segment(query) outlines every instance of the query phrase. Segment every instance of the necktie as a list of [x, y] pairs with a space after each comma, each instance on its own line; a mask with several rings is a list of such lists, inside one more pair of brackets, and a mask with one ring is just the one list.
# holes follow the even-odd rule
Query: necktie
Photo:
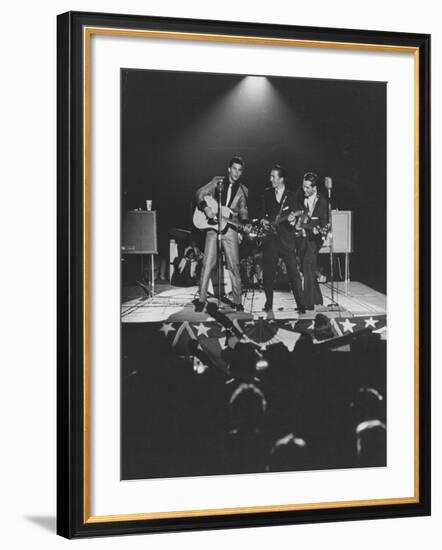
[[232, 184], [230, 183], [228, 187], [226, 202], [226, 206], [228, 206], [230, 201], [232, 188]]

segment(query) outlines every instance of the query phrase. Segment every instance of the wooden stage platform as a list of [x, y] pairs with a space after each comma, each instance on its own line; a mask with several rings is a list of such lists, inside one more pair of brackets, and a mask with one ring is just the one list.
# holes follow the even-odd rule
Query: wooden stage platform
[[[275, 291], [274, 300], [274, 311], [267, 314], [262, 311], [265, 301], [265, 296], [262, 290], [248, 290], [243, 297], [244, 313], [237, 313], [227, 307], [222, 310], [232, 318], [241, 319], [257, 319], [261, 317], [280, 319], [312, 319], [320, 312], [324, 312], [331, 317], [377, 316], [386, 314], [386, 296], [359, 282], [349, 282], [346, 288], [343, 282], [335, 283], [335, 301], [340, 305], [340, 311], [327, 311], [327, 306], [331, 301], [331, 289], [328, 283], [320, 284], [325, 305], [300, 316], [295, 310], [295, 303], [291, 292]], [[169, 321], [169, 322], [190, 321], [200, 322], [212, 319], [205, 313], [195, 313], [192, 302], [197, 293], [197, 287], [180, 288], [165, 284], [156, 286], [156, 294], [152, 299], [145, 296], [140, 296], [140, 291], [133, 288], [123, 289], [123, 301], [121, 309], [121, 322], [126, 323], [143, 323]]]

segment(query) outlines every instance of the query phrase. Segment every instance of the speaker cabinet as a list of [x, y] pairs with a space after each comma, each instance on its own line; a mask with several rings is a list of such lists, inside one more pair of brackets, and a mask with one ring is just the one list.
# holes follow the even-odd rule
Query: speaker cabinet
[[125, 217], [123, 222], [122, 243], [122, 254], [158, 254], [157, 236], [156, 211], [137, 211], [135, 212], [128, 212]]
[[[334, 210], [332, 213], [333, 241], [333, 251], [336, 253], [353, 253], [353, 234], [352, 211], [342, 211]], [[328, 236], [319, 252], [322, 253], [328, 253], [330, 249], [329, 237]]]

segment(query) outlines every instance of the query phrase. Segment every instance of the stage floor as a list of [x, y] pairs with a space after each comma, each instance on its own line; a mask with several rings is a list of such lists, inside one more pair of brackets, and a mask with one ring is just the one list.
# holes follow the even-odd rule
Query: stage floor
[[[156, 286], [156, 294], [152, 299], [145, 296], [136, 296], [132, 293], [123, 291], [123, 301], [121, 309], [121, 319], [123, 323], [143, 323], [167, 321], [171, 322], [188, 321], [202, 322], [211, 319], [206, 313], [195, 313], [192, 302], [197, 292], [197, 287], [182, 288], [165, 284]], [[325, 310], [331, 301], [331, 289], [329, 283], [320, 284], [325, 305], [300, 316], [295, 310], [295, 302], [290, 291], [275, 291], [274, 298], [274, 311], [266, 314], [262, 311], [265, 301], [265, 296], [262, 290], [248, 290], [243, 297], [244, 313], [236, 313], [226, 307], [225, 311], [231, 318], [242, 319], [256, 319], [264, 317], [278, 319], [307, 319], [314, 318], [318, 312]], [[359, 282], [349, 282], [346, 289], [344, 282], [335, 283], [335, 301], [340, 305], [340, 311], [332, 311], [326, 310], [329, 317], [348, 317], [386, 314], [386, 296]]]

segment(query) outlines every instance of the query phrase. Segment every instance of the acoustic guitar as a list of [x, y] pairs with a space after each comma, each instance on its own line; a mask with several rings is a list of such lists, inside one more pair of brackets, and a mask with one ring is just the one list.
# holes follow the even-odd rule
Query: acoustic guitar
[[235, 214], [228, 206], [221, 206], [221, 214], [219, 217], [218, 207], [218, 203], [214, 197], [210, 196], [206, 196], [204, 199], [208, 207], [210, 207], [215, 214], [215, 218], [208, 218], [204, 211], [202, 211], [198, 208], [195, 209], [193, 216], [193, 223], [196, 228], [202, 230], [218, 230], [219, 219], [221, 218], [221, 229], [222, 233], [228, 225], [239, 232], [247, 232], [250, 224], [248, 223], [243, 223], [234, 218]]

